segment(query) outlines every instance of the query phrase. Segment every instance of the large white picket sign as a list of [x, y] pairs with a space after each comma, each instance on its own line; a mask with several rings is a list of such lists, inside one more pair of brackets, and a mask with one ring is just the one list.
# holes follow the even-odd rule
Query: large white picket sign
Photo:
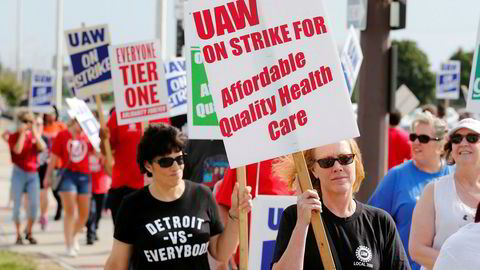
[[480, 63], [479, 59], [480, 55], [479, 51], [480, 49], [480, 22], [479, 24], [477, 34], [477, 38], [474, 56], [473, 61], [472, 68], [470, 76], [469, 89], [466, 110], [475, 113], [480, 113]]
[[68, 112], [71, 117], [75, 117], [79, 123], [82, 129], [87, 136], [94, 149], [98, 152], [100, 151], [100, 142], [99, 133], [100, 125], [88, 107], [84, 100], [76, 98], [66, 98], [66, 101], [70, 109]]
[[343, 73], [340, 65], [338, 53], [322, 1], [316, 0], [307, 0], [299, 2], [286, 0], [260, 0], [241, 1], [223, 0], [221, 1], [189, 1], [186, 20], [192, 20], [191, 28], [187, 28], [187, 36], [192, 35], [194, 43], [199, 45], [202, 53], [209, 85], [219, 122], [219, 128], [225, 144], [230, 165], [233, 168], [334, 142], [359, 135]]
[[284, 209], [296, 203], [297, 196], [259, 195], [254, 198], [251, 216], [251, 227], [248, 269], [255, 270], [268, 270], [273, 257], [277, 234]]
[[110, 34], [107, 25], [97, 25], [95, 26], [87, 27], [69, 30], [65, 31], [65, 35], [68, 53], [69, 53], [74, 75], [74, 86], [77, 92], [78, 97], [83, 98], [90, 97], [95, 94], [107, 93], [112, 91], [111, 82], [111, 67], [108, 52], [108, 47], [110, 44]]
[[123, 125], [169, 117], [169, 101], [166, 86], [164, 71], [164, 66], [161, 57], [159, 40], [148, 41], [112, 46], [109, 47], [109, 52], [112, 65], [112, 72], [114, 89], [114, 95], [117, 114], [117, 121], [119, 125]]

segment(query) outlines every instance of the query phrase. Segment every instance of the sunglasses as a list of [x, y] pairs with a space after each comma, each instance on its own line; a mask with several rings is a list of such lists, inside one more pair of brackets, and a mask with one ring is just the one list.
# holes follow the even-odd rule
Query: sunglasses
[[346, 165], [351, 164], [354, 160], [355, 154], [341, 154], [343, 155], [338, 155], [338, 157], [337, 158], [329, 157], [321, 159], [318, 159], [317, 162], [321, 168], [327, 169], [332, 167], [333, 165], [334, 167], [335, 162], [338, 161], [340, 165]]
[[418, 138], [419, 142], [423, 144], [425, 144], [429, 143], [430, 140], [438, 141], [442, 140], [440, 138], [436, 137], [430, 137], [427, 135], [423, 135], [425, 134], [418, 135], [414, 133], [412, 133], [409, 135], [409, 139], [412, 143], [413, 142]]
[[168, 168], [172, 166], [175, 160], [179, 166], [184, 164], [184, 158], [187, 156], [184, 154], [182, 155], [175, 157], [177, 158], [167, 157], [161, 158], [155, 161], [160, 167], [164, 168]]
[[479, 139], [479, 134], [470, 133], [466, 135], [456, 134], [450, 136], [450, 141], [454, 144], [460, 144], [465, 136], [467, 142], [472, 143], [477, 143]]
[[23, 118], [22, 123], [29, 124], [33, 123], [33, 121], [24, 119]]

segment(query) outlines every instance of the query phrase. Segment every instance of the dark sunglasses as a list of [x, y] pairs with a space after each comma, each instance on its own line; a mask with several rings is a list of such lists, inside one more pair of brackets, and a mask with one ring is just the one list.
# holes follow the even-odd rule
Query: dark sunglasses
[[175, 160], [179, 166], [184, 164], [184, 158], [187, 156], [184, 154], [182, 155], [175, 157], [177, 158], [167, 157], [161, 158], [155, 161], [160, 167], [165, 168], [171, 167], [173, 164]]
[[409, 135], [409, 139], [412, 143], [413, 142], [418, 138], [419, 142], [423, 144], [427, 144], [430, 140], [438, 141], [442, 140], [440, 138], [436, 137], [429, 137], [429, 136], [424, 134], [418, 135], [414, 133], [412, 133]]
[[326, 168], [331, 168], [335, 163], [337, 161], [342, 165], [347, 165], [352, 163], [354, 159], [355, 155], [356, 154], [341, 154], [343, 155], [338, 155], [338, 157], [337, 158], [329, 157], [321, 159], [318, 159], [317, 162], [321, 168], [328, 169]]
[[29, 124], [33, 123], [33, 121], [24, 119], [23, 118], [22, 123]]
[[450, 136], [450, 141], [454, 144], [460, 144], [465, 136], [467, 142], [472, 143], [477, 143], [479, 139], [479, 134], [470, 133], [466, 135], [456, 134]]

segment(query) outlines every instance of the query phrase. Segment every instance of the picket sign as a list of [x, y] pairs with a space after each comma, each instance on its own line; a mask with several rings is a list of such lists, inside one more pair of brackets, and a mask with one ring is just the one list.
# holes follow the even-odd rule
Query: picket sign
[[467, 105], [466, 107], [467, 111], [474, 113], [480, 113], [480, 62], [479, 58], [480, 56], [479, 52], [480, 48], [480, 21], [479, 23], [477, 33], [477, 37], [473, 59], [472, 68], [470, 75], [469, 88], [467, 99]]
[[[248, 213], [245, 211], [239, 211], [239, 243], [240, 259], [240, 263], [239, 270], [248, 270]], [[242, 166], [237, 168], [236, 167], [237, 180], [239, 187], [238, 191], [240, 195], [238, 198], [239, 203], [243, 199], [243, 195], [245, 191], [246, 187], [246, 166]]]
[[[311, 221], [312, 228], [314, 232], [316, 240], [318, 246], [324, 269], [336, 269], [332, 254], [330, 249], [323, 222], [320, 212], [312, 212]], [[299, 185], [302, 193], [308, 190], [315, 190], [313, 188], [303, 152], [297, 152], [292, 154], [295, 164], [299, 181]]]

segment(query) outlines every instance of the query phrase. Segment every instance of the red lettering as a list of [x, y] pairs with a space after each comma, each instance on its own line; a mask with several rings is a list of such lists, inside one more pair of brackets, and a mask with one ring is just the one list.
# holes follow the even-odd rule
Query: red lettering
[[295, 55], [295, 62], [297, 67], [300, 68], [304, 67], [306, 63], [306, 60], [303, 52], [300, 52]]
[[158, 80], [158, 75], [156, 71], [157, 69], [156, 62], [152, 61], [150, 62], [148, 62], [147, 65], [148, 80], [151, 81], [156, 80], [154, 81]]
[[128, 65], [124, 65], [126, 66], [120, 66], [119, 68], [122, 72], [123, 79], [124, 83], [124, 85], [128, 85], [128, 75], [127, 71], [128, 69]]
[[[280, 136], [284, 136], [288, 134], [297, 129], [297, 122], [299, 126], [303, 126], [307, 123], [308, 119], [304, 110], [300, 110], [295, 114], [291, 115], [287, 118], [280, 120], [280, 122], [275, 121], [275, 120], [269, 123], [268, 127], [270, 138], [274, 141], [280, 138]], [[278, 130], [280, 127], [280, 131]]]
[[118, 48], [114, 51], [116, 51], [117, 63], [118, 64], [124, 63], [121, 61], [120, 55], [120, 51], [121, 52], [120, 48]]
[[147, 82], [147, 81], [143, 75], [146, 73], [144, 69], [145, 69], [145, 63], [138, 63], [136, 64], [137, 68], [138, 75], [139, 81], [139, 83], [143, 83]]
[[256, 0], [249, 0], [249, 4], [250, 10], [248, 10], [244, 0], [236, 0], [236, 8], [234, 2], [227, 3], [227, 5], [237, 30], [243, 29], [246, 25], [245, 20], [246, 18], [250, 26], [253, 26], [259, 24], [259, 21], [257, 9]]
[[126, 89], [125, 94], [125, 98], [127, 106], [131, 108], [135, 106], [136, 104], [136, 97], [135, 90], [132, 88], [130, 87]]
[[155, 104], [160, 102], [156, 97], [157, 93], [156, 89], [155, 91], [156, 84], [153, 84], [149, 85], [149, 88], [151, 100], [151, 104]]
[[278, 128], [278, 123], [279, 122], [273, 121], [269, 123], [268, 128], [271, 140], [273, 141], [277, 140], [280, 136], [279, 131], [275, 131], [276, 128]]
[[227, 10], [226, 10], [225, 6], [219, 6], [214, 8], [216, 26], [217, 36], [225, 35], [224, 34], [226, 29], [229, 33], [235, 32], [235, 29], [229, 17]]
[[288, 25], [286, 24], [282, 25], [281, 24], [280, 29], [282, 34], [283, 40], [283, 42], [288, 42], [292, 40], [289, 36]]
[[316, 32], [317, 34], [326, 33], [327, 31], [327, 29], [324, 23], [324, 18], [321, 16], [317, 16], [319, 17], [314, 17], [313, 20], [315, 26]]
[[[212, 38], [215, 33], [215, 31], [213, 25], [212, 17], [210, 13], [210, 10], [206, 9], [206, 10], [194, 12], [193, 14], [195, 25], [199, 38], [206, 40]], [[202, 21], [202, 13], [204, 18]]]
[[148, 105], [149, 103], [148, 94], [148, 86], [146, 85], [142, 86], [137, 86], [137, 91], [139, 104], [140, 106], [144, 105]]

